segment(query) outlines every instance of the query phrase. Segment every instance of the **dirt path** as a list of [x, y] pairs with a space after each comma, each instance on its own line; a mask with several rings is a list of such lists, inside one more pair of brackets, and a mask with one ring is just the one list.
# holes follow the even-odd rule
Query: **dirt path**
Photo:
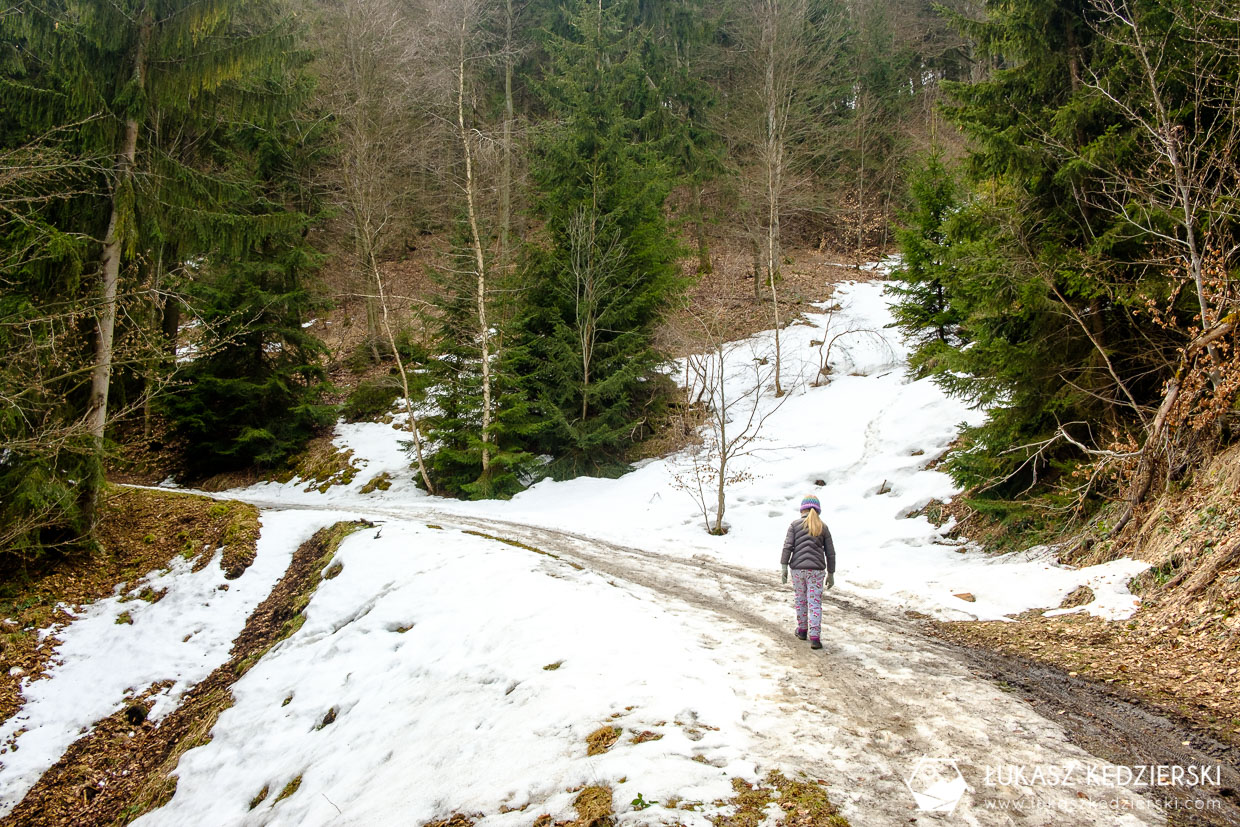
[[[396, 510], [365, 508], [369, 519], [412, 520], [472, 531], [555, 555], [632, 587], [646, 589], [686, 607], [684, 611], [715, 616], [720, 639], [703, 645], [753, 646], [782, 691], [772, 700], [797, 731], [794, 742], [761, 734], [760, 720], [754, 722], [766, 756], [830, 783], [833, 800], [855, 825], [961, 824], [1159, 824], [1168, 819], [1152, 802], [1171, 799], [1170, 824], [1240, 825], [1235, 789], [1240, 785], [1235, 751], [1121, 700], [1097, 686], [1021, 660], [949, 644], [925, 635], [915, 624], [851, 596], [829, 594], [824, 615], [824, 650], [816, 653], [791, 635], [791, 606], [777, 576], [701, 559], [684, 560], [591, 539], [574, 533], [415, 508]], [[1146, 765], [1208, 766], [1216, 774], [1200, 787], [1159, 788], [1147, 797], [1148, 788], [1117, 786], [1113, 773]], [[957, 769], [969, 786], [951, 815], [921, 811], [906, 782], [913, 774], [950, 780]], [[253, 502], [261, 507], [288, 508], [288, 504]]]

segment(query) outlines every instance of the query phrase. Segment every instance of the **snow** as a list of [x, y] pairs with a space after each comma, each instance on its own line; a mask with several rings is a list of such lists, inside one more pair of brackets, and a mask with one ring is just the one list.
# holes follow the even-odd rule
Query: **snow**
[[[237, 703], [221, 715], [208, 746], [188, 752], [178, 767], [178, 791], [170, 804], [138, 821], [140, 825], [383, 823], [425, 823], [451, 810], [493, 814], [481, 824], [527, 824], [541, 811], [560, 819], [572, 817], [573, 788], [600, 783], [612, 786], [619, 811], [640, 793], [645, 800], [713, 801], [731, 795], [731, 777], [757, 777], [741, 722], [746, 713], [739, 694], [771, 693], [770, 681], [746, 676], [733, 655], [701, 647], [708, 625], [674, 616], [651, 595], [558, 561], [477, 536], [402, 521], [353, 534], [335, 556], [344, 569], [319, 587], [302, 629], [267, 655], [233, 687]], [[605, 724], [623, 728], [619, 743], [603, 755], [587, 756], [586, 737]], [[299, 775], [304, 793], [275, 804], [278, 793]], [[635, 745], [632, 736], [648, 729], [664, 737]], [[682, 823], [706, 826], [705, 816], [684, 811]], [[254, 809], [249, 805], [264, 787], [269, 795]], [[533, 803], [536, 811], [498, 814]], [[653, 807], [644, 822], [662, 813]], [[334, 708], [334, 722], [322, 724]]]
[[[334, 441], [359, 471], [351, 482], [319, 492], [297, 479], [224, 493], [265, 507], [257, 560], [239, 580], [225, 581], [216, 561], [195, 573], [184, 560], [130, 588], [169, 589], [158, 603], [114, 597], [92, 604], [56, 633], [60, 641], [48, 679], [24, 684], [25, 707], [0, 728], [0, 741], [21, 747], [0, 754], [0, 814], [6, 813], [79, 735], [160, 680], [173, 682], [157, 694], [156, 719], [228, 657], [231, 642], [286, 569], [294, 549], [320, 527], [359, 513], [383, 524], [346, 538], [336, 557], [343, 570], [319, 585], [298, 631], [267, 654], [232, 687], [237, 702], [220, 716], [208, 744], [183, 755], [174, 798], [140, 824], [327, 824], [422, 823], [458, 812], [484, 814], [484, 827], [526, 827], [536, 814], [571, 819], [574, 790], [590, 783], [610, 785], [621, 825], [675, 821], [706, 827], [709, 810], [633, 809], [631, 799], [711, 802], [731, 795], [731, 778], [754, 779], [769, 767], [770, 742], [796, 741], [795, 716], [773, 704], [789, 690], [773, 673], [758, 634], [628, 582], [477, 534], [435, 527], [447, 515], [494, 525], [502, 540], [502, 521], [572, 532], [654, 553], [683, 577], [710, 577], [714, 563], [773, 574], [785, 531], [805, 493], [819, 496], [838, 551], [837, 590], [860, 598], [948, 619], [1002, 619], [1030, 608], [1054, 607], [1082, 584], [1096, 597], [1076, 611], [1123, 619], [1137, 607], [1125, 584], [1146, 566], [1128, 559], [1077, 570], [1057, 563], [1051, 548], [998, 557], [952, 540], [917, 512], [958, 494], [947, 475], [926, 467], [946, 452], [962, 422], [977, 423], [985, 416], [904, 371], [908, 351], [893, 330], [882, 283], [842, 284], [833, 298], [781, 332], [783, 399], [769, 392], [774, 340], [769, 331], [731, 347], [724, 369], [736, 432], [756, 398], [762, 433], [732, 465], [742, 478], [728, 487], [724, 537], [708, 535], [694, 499], [675, 482], [692, 469], [692, 450], [649, 461], [618, 479], [545, 480], [507, 502], [466, 503], [430, 497], [416, 487], [401, 424], [338, 423]], [[875, 648], [886, 632], [871, 630], [874, 641], [846, 641], [836, 657], [893, 689], [936, 681], [933, 704], [1010, 703], [986, 684], [968, 690], [965, 676], [910, 671], [901, 652]], [[875, 742], [898, 736], [866, 731], [818, 746], [835, 763], [865, 761]], [[960, 726], [981, 742], [1001, 734], [944, 713], [918, 725], [929, 734]], [[586, 736], [605, 724], [623, 728], [619, 743], [601, 756], [586, 755]], [[830, 349], [828, 381], [813, 386], [825, 341]], [[360, 493], [380, 473], [392, 478], [389, 490]], [[281, 790], [300, 777], [300, 791], [276, 802]], [[632, 736], [648, 729], [663, 738], [635, 744]], [[890, 779], [890, 770], [875, 764], [872, 777]], [[1028, 710], [1020, 727], [1039, 727]], [[757, 376], [765, 391], [747, 397]]]
[[[50, 632], [62, 640], [44, 680], [24, 680], [21, 692], [26, 700], [20, 711], [0, 726], [0, 815], [7, 814], [65, 750], [97, 721], [117, 711], [157, 682], [172, 681], [171, 687], [157, 693], [150, 717], [156, 721], [176, 708], [182, 695], [228, 659], [231, 645], [249, 615], [282, 576], [297, 546], [333, 518], [316, 513], [263, 513], [257, 558], [241, 578], [228, 582], [218, 564], [218, 549], [207, 566], [194, 573], [191, 561], [178, 558], [167, 571], [153, 572], [126, 592], [88, 605], [64, 628]], [[168, 592], [154, 604], [135, 596], [146, 587]], [[126, 612], [133, 623], [117, 620]], [[72, 615], [72, 607], [60, 606]]]
[[[338, 424], [335, 442], [362, 470], [350, 486], [336, 486], [323, 493], [302, 490], [297, 482], [264, 484], [231, 494], [244, 498], [336, 506], [434, 508], [586, 533], [595, 537], [681, 557], [699, 556], [756, 569], [775, 570], [783, 535], [805, 493], [818, 495], [838, 553], [837, 588], [905, 610], [917, 610], [941, 619], [1002, 620], [1032, 608], [1054, 608], [1078, 586], [1090, 585], [1097, 599], [1078, 609], [1108, 619], [1126, 619], [1138, 605], [1125, 584], [1147, 565], [1127, 559], [1079, 569], [1057, 563], [1052, 552], [997, 557], [946, 537], [954, 522], [938, 528], [916, 513], [932, 502], [949, 502], [958, 492], [947, 474], [925, 467], [948, 451], [961, 423], [979, 424], [986, 414], [948, 396], [929, 379], [911, 380], [905, 369], [908, 350], [894, 329], [882, 282], [839, 285], [833, 298], [781, 332], [782, 382], [789, 395], [777, 401], [769, 391], [761, 394], [759, 416], [767, 415], [757, 442], [731, 466], [746, 478], [728, 487], [724, 537], [709, 536], [694, 498], [676, 485], [691, 468], [690, 451], [646, 462], [620, 479], [545, 480], [507, 502], [465, 503], [432, 498], [417, 488], [402, 443], [408, 433], [385, 424]], [[726, 361], [728, 399], [739, 399], [754, 385], [755, 358], [774, 363], [774, 336], [769, 331], [735, 346]], [[823, 340], [831, 341], [829, 382], [813, 388]], [[380, 472], [394, 480], [389, 491], [360, 495], [359, 490]], [[749, 410], [743, 403], [734, 410], [734, 420], [746, 419]], [[899, 263], [891, 258], [873, 266], [882, 272]], [[683, 380], [683, 361], [670, 372]], [[957, 594], [972, 594], [972, 603]]]

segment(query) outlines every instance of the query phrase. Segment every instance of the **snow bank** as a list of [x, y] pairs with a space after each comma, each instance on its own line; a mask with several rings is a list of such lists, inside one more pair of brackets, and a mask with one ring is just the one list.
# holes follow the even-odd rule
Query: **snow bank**
[[[307, 609], [304, 627], [274, 649], [233, 686], [236, 704], [220, 716], [208, 745], [185, 754], [178, 767], [177, 793], [169, 804], [136, 822], [141, 825], [222, 824], [418, 824], [459, 812], [488, 814], [481, 825], [527, 825], [543, 811], [558, 820], [571, 817], [575, 788], [600, 783], [612, 786], [622, 823], [659, 821], [669, 814], [661, 806], [637, 812], [627, 804], [635, 798], [710, 802], [731, 794], [731, 777], [756, 777], [744, 724], [746, 698], [774, 690], [730, 651], [715, 653], [705, 620], [670, 614], [649, 594], [529, 551], [477, 536], [400, 521], [354, 534], [343, 543], [334, 559], [344, 565], [339, 576], [323, 582]], [[586, 736], [601, 726], [621, 727], [620, 741], [604, 755], [587, 756]], [[677, 811], [680, 823], [708, 825], [702, 813]], [[635, 734], [647, 731], [663, 737], [633, 744]], [[297, 778], [297, 791], [278, 803], [277, 796]]]

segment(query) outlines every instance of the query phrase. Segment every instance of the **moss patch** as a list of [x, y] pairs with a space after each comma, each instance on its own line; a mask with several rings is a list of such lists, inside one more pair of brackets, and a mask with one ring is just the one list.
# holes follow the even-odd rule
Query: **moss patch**
[[369, 494], [378, 491], [386, 491], [390, 489], [392, 482], [392, 478], [388, 472], [383, 472], [370, 479], [360, 490], [360, 494]]
[[276, 803], [292, 796], [298, 791], [302, 781], [302, 775], [299, 774], [287, 783], [273, 803]]
[[264, 787], [253, 797], [249, 803], [249, 809], [253, 810], [259, 806], [269, 795], [269, 786], [264, 784]]
[[311, 439], [306, 449], [293, 463], [291, 469], [275, 477], [277, 482], [288, 482], [296, 478], [306, 485], [305, 491], [325, 492], [335, 485], [347, 485], [353, 482], [359, 470], [353, 463], [353, 453], [351, 449], [342, 451], [333, 442], [333, 437], [328, 435]]

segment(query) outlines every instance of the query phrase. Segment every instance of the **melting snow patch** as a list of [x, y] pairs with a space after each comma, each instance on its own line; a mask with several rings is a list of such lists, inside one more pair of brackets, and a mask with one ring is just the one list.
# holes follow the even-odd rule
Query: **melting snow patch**
[[[749, 452], [734, 459], [730, 467], [742, 480], [727, 487], [726, 536], [709, 536], [696, 503], [677, 481], [693, 461], [688, 451], [642, 463], [620, 479], [545, 480], [506, 502], [465, 503], [428, 497], [416, 486], [402, 442], [408, 434], [378, 423], [338, 424], [336, 445], [352, 450], [364, 470], [350, 487], [336, 486], [324, 494], [298, 492], [293, 485], [257, 487], [237, 495], [373, 509], [377, 502], [406, 509], [418, 506], [511, 519], [525, 523], [575, 531], [661, 553], [712, 560], [776, 571], [783, 538], [804, 494], [818, 495], [838, 553], [837, 588], [948, 619], [999, 619], [1034, 608], [1057, 607], [1067, 593], [1099, 577], [1098, 602], [1084, 609], [1120, 618], [1136, 604], [1124, 585], [1144, 564], [1120, 560], [1097, 569], [1074, 569], [1057, 565], [1044, 550], [1005, 558], [974, 552], [945, 536], [955, 521], [937, 527], [918, 514], [929, 502], [949, 502], [959, 491], [946, 474], [925, 466], [948, 450], [962, 423], [980, 424], [986, 415], [947, 395], [929, 379], [914, 380], [904, 371], [909, 349], [890, 326], [894, 322], [883, 282], [837, 284], [834, 297], [781, 334], [784, 399], [764, 391], [756, 415], [768, 417]], [[737, 399], [754, 387], [754, 358], [774, 364], [774, 338], [770, 330], [737, 344], [725, 368], [728, 399]], [[357, 492], [367, 481], [385, 470], [395, 479], [391, 489], [367, 503]], [[829, 350], [828, 371], [819, 384], [824, 335], [839, 336]], [[684, 382], [685, 365], [679, 361], [668, 373]], [[884, 273], [898, 261], [889, 259], [872, 266]], [[977, 601], [968, 604], [952, 595], [973, 592]]]
[[[137, 822], [142, 825], [286, 823], [304, 825], [335, 823], [342, 811], [351, 823], [423, 823], [459, 812], [487, 814], [481, 824], [512, 823], [500, 810], [534, 806], [520, 818], [523, 825], [544, 811], [557, 820], [572, 817], [573, 790], [587, 784], [608, 784], [621, 813], [635, 797], [709, 802], [731, 795], [731, 777], [757, 778], [744, 718], [753, 704], [737, 692], [774, 693], [768, 681], [735, 675], [735, 655], [711, 650], [706, 623], [673, 616], [642, 589], [617, 587], [598, 575], [487, 538], [400, 522], [352, 535], [338, 549], [339, 575], [321, 584], [298, 632], [267, 655], [232, 687], [237, 703], [220, 716], [209, 744], [182, 757], [176, 794], [169, 804]], [[604, 725], [621, 729], [616, 744], [601, 755], [587, 756], [587, 736]], [[704, 814], [676, 811], [679, 823], [707, 826]], [[658, 807], [642, 811], [642, 821], [661, 822], [669, 812]], [[297, 792], [276, 803], [277, 792], [299, 777]], [[663, 737], [637, 740], [646, 731]]]
[[154, 604], [122, 594], [87, 605], [68, 625], [53, 632], [62, 642], [56, 648], [45, 680], [25, 680], [21, 689], [26, 702], [18, 713], [0, 725], [0, 795], [0, 814], [8, 813], [67, 748], [98, 721], [124, 707], [126, 701], [162, 681], [172, 681], [171, 687], [158, 694], [150, 716], [155, 721], [172, 711], [186, 692], [228, 659], [232, 642], [252, 611], [283, 575], [296, 547], [319, 528], [339, 518], [331, 515], [284, 512], [264, 514], [255, 563], [237, 580], [226, 581], [216, 558], [195, 573], [191, 561], [178, 558], [166, 571], [151, 573], [127, 593], [132, 596], [145, 587], [168, 592]]

